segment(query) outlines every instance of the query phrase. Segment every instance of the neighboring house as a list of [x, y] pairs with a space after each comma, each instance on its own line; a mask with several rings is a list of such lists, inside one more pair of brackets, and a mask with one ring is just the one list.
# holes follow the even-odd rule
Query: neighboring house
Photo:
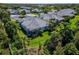
[[64, 19], [64, 18], [56, 14], [51, 12], [52, 13], [46, 14], [44, 14], [40, 16], [41, 18], [42, 19], [47, 21], [51, 21], [49, 20], [54, 19], [60, 21]]
[[30, 10], [24, 9], [27, 15], [28, 14], [30, 13]]
[[29, 12], [31, 11], [27, 9], [20, 9], [18, 10], [23, 11], [24, 10], [26, 13], [27, 14], [31, 13]]
[[43, 11], [38, 9], [33, 9], [32, 12], [35, 13], [41, 13]]
[[31, 8], [32, 7], [23, 6], [19, 8], [30, 10]]
[[71, 9], [61, 9], [63, 10], [59, 10], [57, 13], [57, 15], [62, 16], [70, 16], [71, 17], [72, 15], [73, 17], [76, 12], [75, 10]]
[[18, 10], [14, 9], [8, 9], [8, 11], [9, 11], [11, 15], [18, 15], [19, 14]]
[[42, 19], [48, 21], [51, 19], [52, 19], [52, 15], [47, 14], [43, 14], [39, 17]]
[[44, 20], [49, 21], [50, 19], [54, 19], [58, 21], [64, 20], [64, 16], [69, 16], [70, 17], [74, 16], [75, 12], [76, 14], [75, 10], [69, 9], [61, 9], [63, 10], [52, 12], [48, 12], [48, 14], [43, 14], [43, 13], [39, 16]]
[[13, 19], [18, 19], [20, 15], [11, 15], [9, 16]]

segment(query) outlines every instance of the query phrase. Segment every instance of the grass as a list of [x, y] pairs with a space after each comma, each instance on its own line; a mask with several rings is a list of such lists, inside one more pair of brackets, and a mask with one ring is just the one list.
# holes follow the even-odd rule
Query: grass
[[50, 35], [48, 35], [48, 32], [45, 32], [44, 31], [43, 36], [39, 36], [34, 39], [33, 38], [30, 42], [29, 48], [35, 48], [39, 47], [39, 44], [44, 45], [45, 41], [49, 39], [50, 37]]
[[34, 13], [30, 15], [34, 16], [38, 16], [38, 14]]
[[20, 36], [20, 38], [27, 36], [22, 32], [23, 31], [19, 29], [18, 31], [18, 35]]

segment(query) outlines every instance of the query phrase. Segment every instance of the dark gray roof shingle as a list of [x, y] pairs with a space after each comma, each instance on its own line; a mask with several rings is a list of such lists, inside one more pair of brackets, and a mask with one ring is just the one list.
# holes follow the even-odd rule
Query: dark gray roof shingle
[[49, 25], [44, 21], [38, 18], [31, 18], [33, 19], [28, 19], [23, 21], [21, 24], [21, 25], [25, 30], [29, 29], [30, 31], [38, 29]]
[[62, 16], [72, 16], [76, 13], [75, 10], [71, 9], [63, 9], [59, 11], [58, 10], [57, 15]]

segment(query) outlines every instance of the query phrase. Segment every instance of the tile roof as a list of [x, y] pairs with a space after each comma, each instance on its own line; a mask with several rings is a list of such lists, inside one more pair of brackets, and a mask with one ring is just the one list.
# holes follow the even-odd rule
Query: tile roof
[[22, 28], [23, 27], [26, 31], [27, 29], [31, 31], [37, 29], [39, 29], [48, 25], [46, 22], [38, 18], [31, 18], [33, 19], [28, 19], [23, 21], [21, 24]]
[[63, 9], [59, 11], [58, 10], [57, 15], [62, 16], [72, 16], [76, 13], [75, 10], [71, 9]]

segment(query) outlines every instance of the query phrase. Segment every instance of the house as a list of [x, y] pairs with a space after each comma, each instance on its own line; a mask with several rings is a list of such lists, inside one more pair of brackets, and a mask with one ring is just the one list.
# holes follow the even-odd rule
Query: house
[[70, 17], [74, 16], [75, 12], [76, 14], [75, 10], [69, 9], [63, 9], [61, 10], [52, 12], [48, 12], [47, 14], [42, 13], [41, 15], [40, 13], [40, 18], [44, 20], [48, 21], [52, 19], [54, 19], [58, 21], [64, 20], [64, 16], [69, 16]]
[[10, 15], [10, 18], [14, 19], [18, 19], [20, 15]]
[[43, 14], [39, 16], [41, 17], [40, 18], [44, 20], [48, 21], [53, 18], [52, 17], [52, 16], [48, 14]]
[[31, 8], [32, 7], [23, 6], [19, 8], [30, 10]]
[[39, 17], [42, 19], [46, 21], [51, 21], [49, 20], [54, 19], [60, 21], [64, 19], [64, 18], [60, 16], [55, 13], [51, 13], [53, 12], [47, 14], [43, 14]]
[[59, 10], [56, 14], [63, 17], [64, 16], [71, 16], [69, 17], [74, 16], [75, 12], [76, 14], [75, 10], [71, 9], [61, 9], [63, 10]]
[[32, 12], [35, 13], [41, 13], [43, 11], [41, 10], [40, 10], [36, 8], [37, 9], [33, 9]]
[[18, 10], [14, 9], [8, 9], [8, 11], [9, 11], [11, 15], [18, 15], [19, 14]]
[[20, 9], [20, 11], [25, 11], [27, 15], [28, 14], [31, 13], [30, 10], [26, 9]]
[[22, 23], [21, 21], [21, 27], [27, 32], [28, 36], [30, 36], [34, 34], [35, 35], [36, 34], [37, 35], [41, 29], [41, 31], [42, 31], [47, 29], [48, 27], [48, 23], [39, 18], [32, 17], [34, 18], [28, 19], [26, 21], [26, 17], [25, 19]]
[[30, 13], [30, 10], [24, 9], [27, 15], [28, 14]]

